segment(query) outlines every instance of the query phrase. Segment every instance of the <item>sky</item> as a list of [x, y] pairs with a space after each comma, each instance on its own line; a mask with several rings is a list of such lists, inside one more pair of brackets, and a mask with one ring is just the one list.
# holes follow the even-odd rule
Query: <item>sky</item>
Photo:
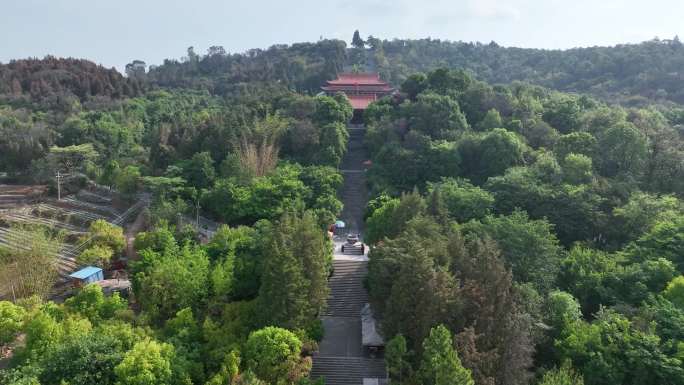
[[577, 47], [639, 42], [657, 37], [665, 39], [684, 33], [684, 0], [352, 0], [115, 0], [0, 0], [0, 62], [29, 57], [57, 56], [85, 58], [108, 67], [115, 67], [122, 71], [126, 64], [136, 59], [143, 60], [148, 64], [161, 64], [165, 58], [182, 58], [188, 46], [194, 46], [197, 53], [204, 53], [209, 46], [219, 45], [232, 53], [279, 44], [334, 38], [350, 41], [354, 30], [359, 29], [363, 38], [370, 35], [384, 39], [430, 37], [434, 39], [489, 42], [493, 41], [505, 46], [558, 49]]

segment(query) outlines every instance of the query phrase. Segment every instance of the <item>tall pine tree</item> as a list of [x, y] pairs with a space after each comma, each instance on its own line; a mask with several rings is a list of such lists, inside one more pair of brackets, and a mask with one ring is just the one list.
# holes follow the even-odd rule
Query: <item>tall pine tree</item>
[[403, 380], [410, 377], [411, 367], [410, 362], [408, 362], [407, 340], [401, 334], [395, 335], [395, 337], [388, 341], [385, 348], [384, 357], [391, 383], [401, 385]]
[[453, 346], [452, 336], [448, 329], [443, 325], [439, 325], [431, 329], [430, 333], [423, 343], [423, 354], [419, 373], [424, 385], [475, 385], [469, 370], [463, 367], [456, 351]]
[[258, 302], [263, 324], [291, 329], [303, 328], [324, 309], [328, 292], [326, 280], [331, 260], [331, 247], [324, 234], [317, 225], [314, 217], [310, 212], [302, 214], [286, 213], [273, 228], [269, 243], [266, 249], [264, 266]]
[[365, 42], [360, 36], [360, 34], [358, 30], [355, 30], [355, 31], [353, 35], [352, 44], [353, 47], [361, 49], [365, 47]]
[[298, 220], [297, 232], [295, 234], [295, 243], [297, 246], [297, 252], [301, 259], [304, 275], [307, 280], [308, 288], [309, 316], [314, 317], [324, 310], [329, 291], [327, 284], [327, 277], [332, 264], [332, 246], [328, 238], [326, 238], [325, 233], [319, 228], [315, 217], [311, 212], [308, 211], [303, 214], [302, 218]]
[[504, 385], [514, 385], [527, 384], [530, 376], [528, 369], [532, 366], [532, 358], [534, 348], [530, 333], [531, 329], [530, 316], [522, 311], [513, 286], [512, 273], [505, 268], [496, 243], [488, 239], [472, 241], [464, 245], [460, 239], [454, 238], [450, 249], [454, 258], [453, 267], [457, 276], [463, 284], [461, 291], [465, 305], [464, 314], [468, 327], [457, 337], [465, 366], [471, 369], [474, 376], [478, 383], [492, 383]]

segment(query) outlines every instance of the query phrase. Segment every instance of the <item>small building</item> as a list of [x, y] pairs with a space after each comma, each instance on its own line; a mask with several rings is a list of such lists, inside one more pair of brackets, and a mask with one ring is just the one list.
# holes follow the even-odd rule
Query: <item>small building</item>
[[103, 280], [104, 278], [103, 270], [100, 267], [89, 266], [71, 274], [70, 274], [73, 284], [78, 287], [87, 285], [87, 284]]
[[350, 101], [354, 111], [353, 122], [360, 123], [362, 119], [363, 111], [367, 108], [370, 103], [392, 93], [396, 90], [386, 82], [381, 80], [378, 73], [340, 73], [337, 79], [327, 81], [325, 86], [321, 88], [327, 95], [332, 96], [340, 92], [344, 93]]
[[370, 351], [371, 355], [373, 355], [383, 348], [385, 344], [384, 340], [377, 328], [377, 323], [369, 303], [366, 303], [361, 311], [362, 339], [362, 345]]

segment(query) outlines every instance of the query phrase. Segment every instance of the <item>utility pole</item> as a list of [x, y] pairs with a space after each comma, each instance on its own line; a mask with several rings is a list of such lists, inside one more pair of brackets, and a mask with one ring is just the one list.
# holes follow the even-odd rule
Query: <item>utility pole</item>
[[200, 227], [200, 216], [199, 212], [200, 208], [199, 196], [196, 201], [196, 220], [198, 231]]
[[62, 175], [61, 175], [59, 170], [58, 169], [56, 175], [57, 187], [58, 197], [58, 201], [61, 201], [61, 181]]

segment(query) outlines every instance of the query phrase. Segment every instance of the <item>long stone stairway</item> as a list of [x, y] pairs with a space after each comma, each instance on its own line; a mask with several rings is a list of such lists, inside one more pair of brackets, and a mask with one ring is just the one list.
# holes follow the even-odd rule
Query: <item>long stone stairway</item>
[[341, 214], [341, 218], [346, 224], [345, 231], [363, 234], [364, 226], [363, 216], [368, 198], [366, 183], [364, 161], [368, 160], [368, 155], [364, 142], [365, 128], [361, 127], [348, 127], [349, 136], [347, 150], [340, 166], [340, 171], [344, 178], [343, 186], [340, 196], [343, 203], [343, 210]]
[[365, 184], [365, 176], [364, 171], [350, 170], [343, 170], [344, 182], [341, 195], [342, 202], [344, 203], [341, 218], [347, 226], [346, 229], [348, 232], [363, 233], [364, 225], [363, 218], [367, 197], [367, 192]]
[[333, 265], [333, 273], [328, 282], [330, 293], [326, 313], [321, 317], [326, 334], [319, 345], [319, 350], [314, 356], [311, 375], [312, 379], [324, 378], [326, 385], [361, 385], [364, 378], [386, 379], [386, 374], [384, 360], [380, 358], [371, 358], [364, 350], [361, 340], [361, 310], [368, 301], [368, 294], [364, 286], [364, 280], [367, 274], [368, 259], [366, 253], [359, 255], [349, 255], [340, 250], [347, 233], [362, 234], [364, 228], [363, 215], [367, 201], [365, 173], [363, 162], [368, 158], [363, 141], [366, 130], [362, 127], [349, 127], [349, 140], [345, 157], [342, 162], [340, 170], [344, 177], [344, 183], [340, 194], [344, 207], [341, 218], [346, 224], [346, 229], [335, 236], [335, 249]]
[[326, 316], [339, 317], [358, 317], [362, 308], [368, 301], [368, 295], [362, 282], [367, 274], [367, 261], [339, 260], [334, 260], [333, 265], [334, 272], [329, 281], [330, 295], [328, 301]]

